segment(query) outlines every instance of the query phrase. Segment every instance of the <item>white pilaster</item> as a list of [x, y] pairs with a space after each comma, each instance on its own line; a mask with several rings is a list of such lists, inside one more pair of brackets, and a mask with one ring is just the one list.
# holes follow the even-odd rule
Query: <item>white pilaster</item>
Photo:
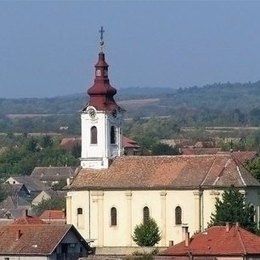
[[160, 192], [161, 204], [161, 242], [160, 242], [162, 246], [167, 246], [166, 243], [166, 197], [167, 193], [166, 191], [162, 191]]
[[131, 191], [127, 191], [125, 192], [127, 204], [127, 212], [126, 227], [126, 231], [127, 241], [126, 239], [127, 246], [132, 246], [132, 193]]

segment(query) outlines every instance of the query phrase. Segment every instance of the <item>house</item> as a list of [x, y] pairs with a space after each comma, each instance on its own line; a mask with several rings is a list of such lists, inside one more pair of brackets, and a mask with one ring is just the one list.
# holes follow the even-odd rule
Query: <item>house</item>
[[30, 197], [33, 197], [37, 195], [41, 191], [49, 189], [49, 187], [48, 187], [38, 179], [31, 176], [11, 176], [4, 182], [7, 183], [8, 183], [12, 185], [21, 185], [23, 184], [29, 192], [30, 193]]
[[43, 200], [56, 199], [61, 198], [59, 199], [65, 198], [66, 192], [64, 191], [57, 191], [49, 189], [41, 192], [35, 197], [33, 199], [31, 202], [32, 205], [37, 205], [43, 201]]
[[63, 166], [65, 167], [54, 167], [51, 166], [47, 167], [35, 167], [31, 174], [31, 177], [47, 185], [52, 186], [56, 184], [63, 183], [65, 187], [66, 183], [67, 178], [71, 178], [74, 176], [75, 168], [71, 167]]
[[141, 148], [136, 141], [133, 140], [127, 137], [123, 136], [122, 143], [124, 151], [124, 154], [127, 155], [140, 155], [141, 153], [141, 149], [139, 148]]
[[8, 225], [0, 226], [0, 260], [15, 260], [22, 259], [27, 260], [31, 259], [44, 260], [66, 259], [75, 260], [82, 256], [87, 256], [90, 248], [86, 241], [82, 237], [74, 227], [73, 225], [50, 225], [37, 218], [29, 216], [24, 216], [26, 217], [17, 220], [13, 223]]
[[232, 259], [239, 260], [251, 259], [250, 260], [256, 259], [260, 259], [260, 237], [242, 228], [237, 225], [231, 225], [227, 222], [226, 226], [215, 226], [211, 227], [200, 233], [196, 234], [190, 238], [188, 233], [184, 231], [184, 241], [168, 248], [168, 249], [161, 253], [162, 259], [181, 259], [186, 260], [197, 259], [222, 260], [226, 259], [228, 260]]
[[65, 224], [66, 220], [65, 211], [61, 210], [46, 210], [38, 217], [45, 222], [50, 223], [61, 223]]
[[74, 151], [72, 150], [76, 148], [76, 147], [80, 147], [81, 145], [81, 138], [79, 137], [66, 137], [62, 139], [60, 143], [60, 147], [67, 151]]
[[188, 226], [192, 234], [206, 230], [211, 215], [214, 211], [216, 198], [220, 197], [224, 190], [232, 185], [236, 187], [256, 209], [256, 222], [259, 223], [260, 201], [259, 192], [260, 184], [232, 153], [226, 153], [207, 155], [155, 156], [124, 156], [122, 130], [124, 110], [117, 104], [114, 98], [117, 91], [110, 84], [108, 76], [108, 65], [106, 61], [104, 52], [101, 50], [98, 56], [98, 61], [95, 67], [95, 77], [94, 84], [88, 90], [89, 99], [81, 114], [82, 143], [81, 164], [82, 169], [77, 173], [71, 183], [67, 186], [66, 209], [67, 223], [74, 225], [85, 239], [93, 240], [98, 252], [116, 253], [123, 248], [135, 251], [137, 246], [133, 241], [132, 237], [135, 226], [143, 222], [150, 217], [154, 218], [161, 231], [161, 238], [158, 247], [167, 247], [169, 242], [178, 243], [182, 241], [182, 225]]

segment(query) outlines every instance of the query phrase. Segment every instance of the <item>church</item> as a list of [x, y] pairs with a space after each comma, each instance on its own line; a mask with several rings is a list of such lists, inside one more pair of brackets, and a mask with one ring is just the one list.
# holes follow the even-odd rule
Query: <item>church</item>
[[115, 88], [111, 86], [108, 75], [108, 67], [103, 49], [103, 33], [101, 33], [101, 49], [98, 55], [98, 61], [95, 66], [95, 75], [94, 84], [88, 89], [89, 101], [82, 111], [81, 116], [81, 135], [82, 140], [81, 169], [67, 187], [66, 208], [68, 224], [73, 224], [84, 238], [89, 241], [93, 241], [92, 245], [98, 248], [123, 249], [137, 247], [132, 238], [135, 226], [146, 221], [150, 217], [154, 219], [160, 228], [161, 238], [158, 247], [165, 247], [182, 241], [182, 233], [183, 227], [188, 228], [191, 235], [207, 228], [211, 214], [215, 209], [215, 201], [225, 189], [233, 185], [246, 195], [247, 200], [256, 208], [256, 222], [259, 223], [260, 217], [260, 202], [259, 183], [243, 166], [240, 160], [231, 153], [222, 153], [211, 155], [148, 156], [125, 156], [122, 146], [122, 128], [124, 111], [117, 103], [114, 98], [117, 92]]

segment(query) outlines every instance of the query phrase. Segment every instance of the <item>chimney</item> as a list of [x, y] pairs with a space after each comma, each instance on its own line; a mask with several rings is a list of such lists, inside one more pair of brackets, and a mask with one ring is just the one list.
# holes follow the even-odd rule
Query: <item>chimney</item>
[[190, 242], [190, 233], [188, 232], [186, 233], [185, 234], [185, 245], [186, 247], [189, 246]]
[[230, 227], [231, 227], [229, 222], [226, 222], [226, 232], [229, 232], [230, 231]]
[[22, 235], [22, 233], [20, 229], [18, 230], [17, 231], [16, 236], [16, 240], [19, 240]]
[[28, 209], [25, 209], [24, 213], [24, 217], [28, 217], [29, 216], [28, 211]]
[[186, 233], [188, 233], [188, 226], [182, 226], [182, 241], [184, 241], [186, 237]]
[[239, 222], [236, 222], [236, 225], [235, 223], [236, 227], [240, 227], [240, 226]]
[[66, 183], [67, 181], [67, 185], [68, 187], [71, 183], [71, 179], [69, 178], [67, 178]]

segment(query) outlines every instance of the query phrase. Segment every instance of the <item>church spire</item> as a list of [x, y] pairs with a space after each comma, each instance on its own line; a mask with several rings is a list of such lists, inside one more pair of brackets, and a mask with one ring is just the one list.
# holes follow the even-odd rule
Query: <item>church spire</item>
[[90, 98], [88, 106], [89, 105], [94, 107], [98, 110], [109, 112], [111, 113], [115, 110], [120, 109], [120, 108], [117, 104], [114, 99], [114, 95], [117, 93], [116, 89], [111, 86], [109, 81], [108, 74], [108, 69], [109, 65], [107, 64], [105, 59], [105, 55], [103, 51], [104, 43], [104, 30], [102, 25], [100, 31], [99, 29], [100, 35], [100, 51], [98, 57], [98, 61], [96, 65], [95, 66], [95, 74], [94, 85], [90, 88], [89, 89], [87, 93], [89, 94]]

